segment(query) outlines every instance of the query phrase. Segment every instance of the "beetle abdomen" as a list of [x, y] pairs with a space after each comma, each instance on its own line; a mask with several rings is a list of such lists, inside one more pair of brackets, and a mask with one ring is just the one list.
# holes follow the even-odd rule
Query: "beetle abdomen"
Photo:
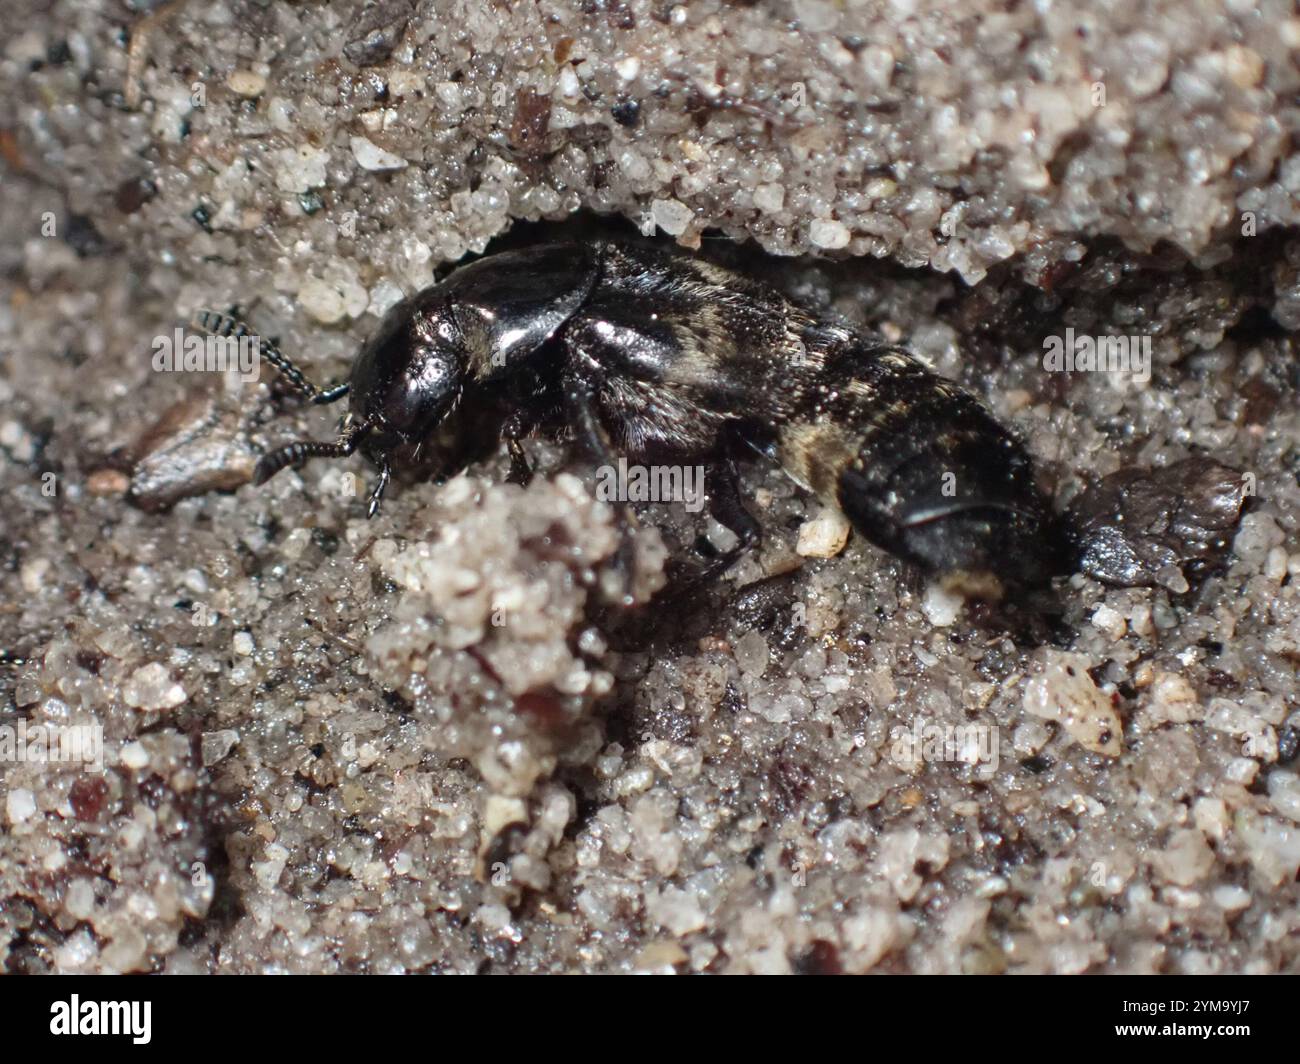
[[858, 347], [830, 365], [816, 400], [781, 429], [778, 440], [781, 461], [789, 473], [826, 502], [838, 506], [867, 540], [971, 592], [997, 596], [1005, 583], [1032, 585], [1046, 582], [1059, 567], [1061, 551], [1053, 519], [1034, 482], [1031, 462], [1021, 443], [999, 425], [977, 401], [897, 349]]

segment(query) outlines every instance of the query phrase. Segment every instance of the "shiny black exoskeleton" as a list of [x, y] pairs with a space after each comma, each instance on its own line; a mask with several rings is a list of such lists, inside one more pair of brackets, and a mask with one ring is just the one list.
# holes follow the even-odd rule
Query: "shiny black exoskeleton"
[[902, 349], [870, 342], [841, 324], [816, 317], [761, 284], [704, 261], [631, 245], [563, 243], [498, 254], [475, 261], [395, 306], [360, 352], [347, 384], [321, 392], [270, 344], [262, 352], [311, 401], [325, 403], [350, 395], [350, 411], [335, 442], [294, 442], [263, 457], [256, 470], [257, 483], [312, 456], [344, 456], [360, 450], [380, 469], [369, 512], [378, 507], [396, 455], [418, 455], [454, 411], [495, 404], [508, 411], [497, 423], [517, 469], [528, 472], [521, 440], [535, 432], [573, 431], [603, 462], [708, 464], [712, 514], [738, 534], [742, 550], [759, 532], [739, 498], [732, 459], [755, 451], [780, 464], [797, 483], [842, 510], [868, 540], [969, 591], [997, 596], [1005, 584], [1040, 585], [1062, 567], [1063, 552], [1055, 520], [1035, 485], [1027, 452], [972, 397], [926, 370]]

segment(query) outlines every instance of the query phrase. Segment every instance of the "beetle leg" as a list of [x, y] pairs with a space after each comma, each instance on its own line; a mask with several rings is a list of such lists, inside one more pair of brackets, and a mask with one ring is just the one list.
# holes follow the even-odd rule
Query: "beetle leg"
[[[580, 440], [595, 460], [605, 466], [613, 466], [616, 462], [612, 444], [596, 413], [593, 393], [589, 385], [575, 380], [567, 380], [564, 389], [565, 404]], [[630, 588], [635, 567], [635, 554], [634, 539], [638, 526], [637, 518], [629, 505], [625, 501], [614, 508], [620, 532], [620, 542], [613, 564], [627, 590], [624, 596], [625, 603], [630, 605], [632, 600]]]
[[527, 455], [521, 443], [518, 438], [507, 436], [506, 441], [507, 447], [511, 462], [511, 468], [507, 478], [508, 482], [526, 486], [532, 479], [533, 471]]
[[517, 408], [506, 420], [502, 426], [501, 433], [505, 440], [511, 463], [510, 472], [507, 481], [525, 486], [531, 481], [533, 470], [521, 441], [534, 430], [533, 418], [521, 408]]
[[370, 494], [367, 512], [368, 519], [373, 519], [378, 513], [383, 495], [388, 485], [391, 471], [389, 463], [385, 458], [380, 464], [378, 479]]
[[762, 528], [743, 503], [738, 474], [734, 461], [728, 458], [717, 463], [713, 472], [713, 485], [709, 495], [709, 509], [711, 517], [737, 537], [737, 543], [708, 562], [695, 579], [700, 582], [706, 582], [722, 575], [750, 548], [759, 540]]
[[565, 404], [570, 415], [570, 420], [576, 429], [581, 442], [587, 449], [591, 456], [602, 464], [611, 465], [616, 461], [611, 441], [599, 420], [595, 410], [594, 395], [590, 387], [584, 383], [568, 381], [565, 388]]
[[701, 592], [705, 587], [723, 575], [761, 538], [761, 526], [743, 504], [738, 474], [734, 461], [729, 456], [710, 466], [708, 504], [710, 517], [737, 536], [737, 543], [727, 550], [713, 554], [701, 567], [674, 563], [666, 586], [659, 594], [656, 601], [674, 603]]

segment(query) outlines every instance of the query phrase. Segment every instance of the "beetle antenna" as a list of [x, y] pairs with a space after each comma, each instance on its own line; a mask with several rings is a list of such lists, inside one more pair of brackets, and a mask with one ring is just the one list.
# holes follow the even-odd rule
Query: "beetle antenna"
[[363, 422], [335, 442], [313, 441], [309, 440], [292, 442], [263, 455], [255, 467], [253, 483], [260, 486], [288, 465], [298, 467], [313, 457], [345, 457], [354, 453], [371, 426]]
[[293, 390], [314, 404], [329, 404], [348, 394], [349, 386], [346, 382], [323, 390], [310, 381], [305, 375], [288, 357], [284, 355], [273, 341], [255, 334], [245, 322], [231, 315], [209, 310], [199, 310], [191, 321], [195, 327], [211, 335], [236, 339], [251, 338], [257, 340], [259, 357], [269, 363], [286, 379]]

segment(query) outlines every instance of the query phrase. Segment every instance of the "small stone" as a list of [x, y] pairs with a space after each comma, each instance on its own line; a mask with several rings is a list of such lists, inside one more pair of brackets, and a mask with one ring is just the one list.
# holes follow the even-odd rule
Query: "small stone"
[[350, 145], [354, 158], [363, 169], [370, 171], [390, 171], [403, 169], [408, 165], [406, 160], [377, 146], [366, 137], [351, 136]]
[[1230, 817], [1223, 799], [1211, 798], [1198, 798], [1193, 806], [1193, 820], [1197, 828], [1208, 838], [1220, 841], [1226, 837], [1231, 825]]
[[652, 216], [656, 225], [667, 234], [674, 236], [680, 236], [685, 231], [694, 217], [694, 213], [689, 207], [677, 200], [655, 200], [652, 205]]
[[579, 79], [571, 66], [567, 65], [561, 68], [558, 78], [558, 88], [561, 96], [570, 99], [574, 99], [580, 94], [581, 90]]
[[150, 762], [148, 751], [139, 741], [124, 745], [119, 755], [121, 764], [132, 771], [139, 771], [145, 768]]
[[264, 92], [267, 83], [265, 77], [251, 71], [239, 69], [230, 73], [227, 78], [227, 86], [238, 95], [248, 98], [256, 98]]
[[1211, 896], [1215, 903], [1228, 912], [1234, 912], [1246, 908], [1251, 904], [1252, 896], [1245, 888], [1236, 885], [1226, 884], [1217, 887], [1211, 892]]
[[1187, 829], [1174, 832], [1167, 847], [1156, 853], [1152, 859], [1153, 866], [1163, 879], [1182, 887], [1191, 886], [1207, 875], [1214, 867], [1215, 859], [1201, 832], [1195, 829]]
[[489, 840], [493, 839], [508, 826], [527, 822], [527, 806], [521, 799], [491, 794], [485, 802], [483, 816], [483, 835]]
[[[651, 167], [645, 156], [629, 147], [618, 153], [617, 160], [620, 168], [628, 180], [638, 182], [648, 179], [652, 173]], [[655, 225], [654, 213], [652, 207], [650, 222]], [[652, 235], [652, 231], [646, 235]]]
[[389, 91], [391, 97], [398, 98], [412, 95], [426, 87], [426, 77], [422, 72], [414, 70], [399, 70], [391, 70], [389, 77]]
[[1275, 888], [1284, 883], [1293, 883], [1300, 867], [1300, 827], [1246, 810], [1239, 814], [1236, 825], [1237, 835], [1254, 870], [1266, 883]]
[[1027, 683], [1023, 698], [1023, 708], [1031, 715], [1060, 722], [1076, 742], [1090, 751], [1117, 758], [1123, 751], [1122, 725], [1109, 696], [1097, 688], [1087, 671], [1090, 666], [1085, 655], [1049, 650], [1047, 662], [1042, 672]]
[[1203, 719], [1205, 715], [1194, 688], [1182, 675], [1160, 672], [1155, 677], [1150, 690], [1151, 701], [1150, 710], [1157, 720], [1180, 724]]
[[965, 600], [960, 594], [956, 594], [937, 584], [932, 584], [927, 587], [922, 604], [922, 609], [930, 623], [936, 627], [947, 627], [956, 622]]
[[254, 877], [262, 888], [267, 891], [274, 889], [288, 862], [289, 852], [284, 846], [278, 843], [269, 843], [264, 849], [265, 860], [258, 862], [253, 862], [251, 866]]
[[95, 899], [93, 885], [89, 879], [83, 878], [76, 878], [69, 883], [64, 898], [64, 909], [73, 918], [79, 920], [87, 920], [94, 911]]
[[769, 649], [762, 635], [752, 629], [739, 639], [734, 647], [734, 654], [738, 665], [743, 672], [761, 676], [767, 667], [769, 659]]
[[33, 816], [37, 809], [34, 793], [30, 790], [25, 788], [16, 788], [8, 792], [6, 799], [6, 814], [11, 825], [21, 824]]
[[89, 494], [99, 497], [125, 495], [130, 486], [130, 480], [125, 473], [114, 469], [99, 469], [89, 474], [86, 481], [86, 489]]
[[1300, 823], [1300, 777], [1293, 773], [1276, 769], [1268, 774], [1268, 790], [1270, 799], [1276, 811], [1293, 822]]
[[1276, 546], [1271, 549], [1267, 556], [1264, 568], [1264, 575], [1273, 582], [1280, 584], [1286, 577], [1288, 570], [1288, 554], [1284, 547]]
[[436, 96], [443, 105], [454, 110], [460, 110], [463, 103], [463, 97], [461, 85], [457, 82], [443, 81], [436, 84], [434, 90]]
[[45, 577], [52, 566], [48, 558], [40, 557], [26, 562], [22, 567], [19, 574], [21, 587], [28, 594], [38, 594], [45, 585]]
[[825, 558], [834, 557], [842, 551], [847, 543], [850, 531], [849, 520], [839, 511], [828, 507], [823, 509], [812, 519], [803, 523], [799, 529], [796, 547], [796, 551], [800, 556]]
[[222, 730], [202, 733], [201, 740], [201, 757], [203, 765], [207, 767], [218, 763], [225, 758], [239, 741], [239, 732], [233, 729]]
[[405, 298], [402, 289], [391, 281], [384, 280], [377, 283], [370, 290], [370, 296], [367, 311], [377, 318], [382, 318], [390, 308]]
[[635, 100], [621, 100], [611, 106], [610, 114], [619, 125], [630, 128], [637, 125], [640, 115], [640, 103]]
[[1126, 617], [1117, 610], [1105, 605], [1101, 605], [1092, 613], [1092, 621], [1095, 627], [1102, 631], [1113, 641], [1121, 639], [1124, 635], [1127, 627]]
[[301, 195], [307, 193], [309, 189], [322, 186], [326, 183], [329, 157], [328, 151], [304, 145], [296, 148], [284, 149], [274, 154], [276, 185], [280, 190]]
[[303, 554], [311, 541], [311, 530], [305, 527], [299, 527], [292, 530], [285, 538], [281, 546], [281, 551], [286, 558], [291, 561], [297, 561]]
[[895, 195], [899, 189], [897, 183], [891, 179], [882, 177], [869, 180], [864, 189], [865, 196], [873, 200], [880, 200], [887, 199]]
[[210, 390], [172, 404], [128, 449], [128, 458], [133, 463], [129, 501], [150, 513], [167, 509], [181, 499], [214, 491], [230, 490], [251, 480], [256, 459], [241, 432], [238, 412], [229, 406], [219, 403]]
[[101, 960], [104, 967], [110, 971], [123, 972], [135, 971], [145, 967], [147, 944], [143, 935], [139, 929], [128, 924], [114, 936], [112, 942], [102, 951]]
[[114, 195], [114, 205], [124, 214], [133, 214], [157, 195], [158, 189], [156, 183], [146, 177], [138, 176], [126, 180], [117, 186]]
[[661, 894], [647, 901], [647, 910], [650, 918], [677, 938], [706, 927], [707, 920], [695, 894], [672, 886], [666, 886]]
[[1222, 54], [1224, 71], [1232, 82], [1240, 88], [1245, 89], [1251, 88], [1258, 84], [1262, 78], [1264, 70], [1264, 61], [1258, 53], [1239, 45], [1231, 45]]
[[303, 283], [298, 292], [298, 300], [304, 311], [317, 320], [326, 324], [337, 323], [345, 317], [346, 309], [343, 295], [336, 286], [315, 277], [309, 277]]
[[392, 108], [378, 108], [373, 110], [362, 113], [360, 117], [363, 125], [371, 132], [381, 132], [387, 129], [395, 123], [397, 118], [397, 111]]
[[851, 233], [847, 226], [840, 222], [832, 219], [819, 219], [812, 222], [809, 228], [809, 240], [814, 246], [828, 250], [837, 250], [845, 247], [850, 243]]
[[361, 67], [377, 65], [388, 59], [402, 38], [414, 7], [412, 0], [371, 0], [362, 5], [344, 32], [343, 54], [351, 62]]
[[123, 691], [123, 698], [129, 706], [145, 711], [159, 711], [173, 708], [185, 702], [188, 696], [183, 687], [172, 680], [168, 671], [161, 663], [151, 663], [136, 670], [128, 680]]
[[1214, 567], [1230, 549], [1245, 498], [1245, 480], [1240, 472], [1205, 457], [1190, 458], [1163, 469], [1124, 469], [1105, 478], [1076, 502], [1072, 514], [1083, 544], [1081, 564], [1082, 570], [1102, 582], [1123, 587], [1162, 585], [1179, 594], [1190, 589], [1189, 581]]
[[99, 948], [93, 937], [85, 928], [68, 936], [61, 945], [54, 948], [53, 955], [57, 974], [90, 971], [93, 962], [99, 953]]
[[634, 968], [639, 971], [667, 971], [686, 962], [689, 958], [686, 952], [678, 943], [672, 941], [658, 940], [647, 944], [640, 952], [634, 962]]
[[769, 183], [758, 186], [755, 190], [753, 196], [754, 205], [759, 209], [769, 214], [778, 212], [783, 209], [785, 197], [785, 188], [779, 184]]

